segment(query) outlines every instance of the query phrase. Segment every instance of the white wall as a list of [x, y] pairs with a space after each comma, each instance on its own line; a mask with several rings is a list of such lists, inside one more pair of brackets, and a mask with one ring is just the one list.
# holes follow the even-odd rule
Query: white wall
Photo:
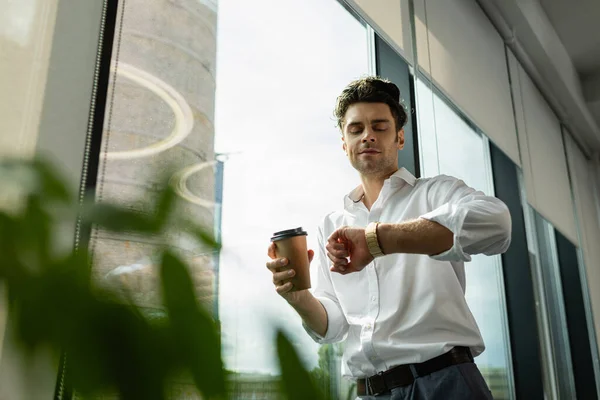
[[[103, 5], [103, 1], [57, 0], [0, 0], [0, 88], [0, 156], [24, 157], [28, 158], [37, 154], [48, 157], [57, 164], [61, 172], [68, 178], [72, 189], [76, 191], [80, 182], [92, 92], [92, 86]], [[57, 359], [45, 351], [37, 352], [31, 359], [25, 358], [16, 343], [12, 321], [6, 310], [5, 295], [0, 299], [0, 399], [34, 399], [51, 398], [54, 392], [57, 373]], [[71, 226], [71, 234], [65, 234], [65, 240], [71, 244], [73, 238]]]
[[577, 211], [577, 217], [585, 267], [584, 272], [587, 279], [587, 283], [596, 333], [600, 331], [600, 284], [600, 219], [596, 199], [597, 183], [594, 175], [592, 162], [586, 159], [584, 155], [576, 145], [573, 139], [566, 135], [566, 144], [574, 198]]
[[347, 0], [346, 2], [362, 16], [379, 34], [383, 38], [412, 65], [413, 62], [412, 37], [411, 28], [411, 20], [409, 6], [409, 0]]
[[415, 0], [415, 24], [417, 55], [419, 67], [455, 104], [473, 122], [501, 149], [518, 165], [520, 165], [519, 151], [503, 40], [474, 0]]
[[[548, 220], [564, 235], [574, 244], [578, 243], [576, 226], [567, 167], [560, 122], [530, 78], [519, 64], [510, 62], [511, 68], [512, 86], [519, 129], [519, 141], [523, 175], [525, 183], [527, 200], [542, 216]], [[508, 55], [511, 60], [513, 55]]]

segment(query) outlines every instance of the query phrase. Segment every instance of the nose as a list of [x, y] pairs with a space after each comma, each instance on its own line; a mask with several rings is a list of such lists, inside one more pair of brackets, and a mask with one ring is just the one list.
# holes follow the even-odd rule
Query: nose
[[362, 143], [373, 142], [375, 142], [375, 134], [372, 129], [373, 128], [368, 127], [366, 128], [365, 129], [364, 134], [362, 139]]

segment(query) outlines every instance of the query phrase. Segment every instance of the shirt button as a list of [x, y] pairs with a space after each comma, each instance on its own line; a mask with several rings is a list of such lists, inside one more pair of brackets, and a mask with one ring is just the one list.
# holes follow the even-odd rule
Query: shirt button
[[377, 301], [377, 297], [376, 296], [372, 296], [371, 299], [372, 302], [376, 302]]
[[371, 328], [371, 324], [366, 324], [365, 328], [368, 330], [372, 329]]

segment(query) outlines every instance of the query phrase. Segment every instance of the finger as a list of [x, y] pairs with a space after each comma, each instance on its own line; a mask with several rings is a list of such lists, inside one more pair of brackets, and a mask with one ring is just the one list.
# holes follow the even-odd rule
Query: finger
[[348, 245], [347, 247], [346, 243], [337, 243], [339, 242], [334, 243], [330, 243], [328, 242], [325, 247], [327, 251], [331, 252], [346, 251], [348, 250]]
[[277, 272], [278, 269], [288, 264], [288, 260], [285, 258], [281, 258], [279, 259], [275, 259], [266, 263], [266, 267], [273, 272]]
[[273, 259], [277, 258], [276, 253], [276, 247], [275, 243], [272, 242], [268, 248], [268, 256]]
[[346, 259], [340, 260], [339, 259], [333, 262], [332, 263], [331, 268], [333, 268], [336, 270], [343, 271], [347, 270], [348, 266], [348, 262]]
[[314, 258], [314, 254], [315, 254], [313, 250], [308, 250], [308, 254], [309, 262], [310, 264]]
[[345, 248], [341, 249], [335, 249], [331, 247], [330, 247], [328, 248], [327, 249], [328, 253], [333, 255], [334, 257], [341, 258], [345, 258], [349, 257], [349, 253]]
[[276, 290], [280, 295], [288, 292], [293, 288], [293, 284], [290, 282], [286, 283], [286, 284], [276, 287]]
[[330, 268], [330, 271], [333, 272], [341, 274], [345, 274], [346, 272], [346, 268], [341, 266], [332, 265]]
[[347, 248], [347, 246], [342, 242], [337, 242], [333, 244], [332, 244], [331, 248], [335, 250], [346, 250]]
[[273, 282], [276, 286], [280, 286], [282, 285], [288, 280], [295, 275], [295, 271], [292, 269], [286, 271], [274, 273], [273, 276]]
[[356, 271], [350, 268], [346, 267], [332, 266], [330, 269], [331, 272], [335, 272], [340, 274], [342, 275], [346, 275], [353, 272], [357, 272]]
[[327, 253], [328, 258], [332, 261], [333, 264], [345, 265], [349, 262], [348, 261], [346, 258], [338, 257], [335, 256], [330, 253]]
[[341, 228], [339, 228], [330, 235], [327, 241], [328, 245], [333, 245], [337, 243], [338, 243], [341, 238], [340, 232], [341, 234]]

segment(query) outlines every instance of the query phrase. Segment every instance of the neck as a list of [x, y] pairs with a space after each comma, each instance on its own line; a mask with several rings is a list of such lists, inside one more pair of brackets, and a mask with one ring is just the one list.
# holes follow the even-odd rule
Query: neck
[[363, 199], [362, 200], [369, 211], [372, 206], [378, 198], [385, 181], [399, 169], [395, 169], [394, 171], [389, 172], [382, 175], [375, 176], [361, 175], [361, 181], [364, 193]]

